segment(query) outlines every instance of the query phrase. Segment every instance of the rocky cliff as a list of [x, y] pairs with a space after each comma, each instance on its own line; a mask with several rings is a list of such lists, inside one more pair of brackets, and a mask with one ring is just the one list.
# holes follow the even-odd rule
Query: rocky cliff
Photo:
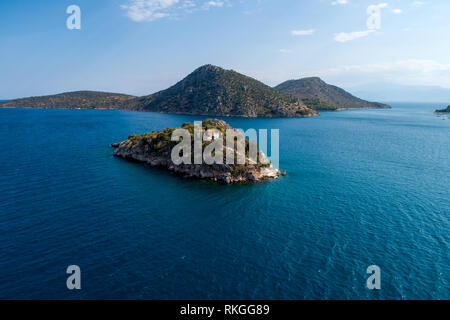
[[[171, 141], [172, 133], [176, 130], [173, 128], [167, 128], [162, 130], [140, 135], [130, 135], [126, 141], [112, 144], [115, 149], [114, 156], [123, 158], [127, 160], [145, 163], [153, 167], [161, 167], [173, 172], [187, 177], [194, 178], [205, 179], [228, 184], [233, 183], [240, 183], [255, 182], [278, 178], [282, 173], [277, 169], [273, 167], [262, 152], [259, 151], [256, 162], [249, 158], [248, 148], [245, 155], [245, 164], [237, 164], [236, 159], [234, 163], [227, 165], [225, 160], [222, 164], [206, 164], [204, 160], [199, 164], [194, 164], [193, 155], [191, 164], [174, 164], [171, 157], [172, 150], [178, 142]], [[236, 131], [225, 122], [220, 120], [207, 119], [202, 124], [203, 133], [210, 129], [216, 129], [223, 133], [224, 145], [223, 153], [225, 157], [226, 149], [225, 151], [227, 129]], [[181, 128], [185, 129], [190, 132], [192, 149], [194, 151], [194, 125], [191, 123], [184, 123]], [[202, 150], [211, 142], [203, 141]], [[246, 141], [246, 148], [249, 144], [248, 139]]]

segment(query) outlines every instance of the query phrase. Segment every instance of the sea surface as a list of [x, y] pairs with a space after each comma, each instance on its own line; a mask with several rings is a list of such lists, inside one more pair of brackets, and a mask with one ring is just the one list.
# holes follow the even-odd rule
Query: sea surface
[[[0, 299], [360, 299], [450, 299], [450, 117], [434, 115], [435, 104], [397, 104], [390, 110], [361, 110], [322, 113], [320, 117], [300, 119], [257, 119], [225, 118], [232, 125], [241, 129], [255, 128], [280, 129], [280, 167], [288, 173], [278, 180], [254, 185], [221, 185], [203, 181], [184, 179], [161, 170], [115, 158], [110, 144], [124, 140], [131, 133], [142, 133], [204, 118], [188, 116], [101, 110], [0, 109]], [[81, 267], [81, 290], [68, 290], [66, 269], [70, 264]], [[377, 264], [381, 269], [381, 290], [368, 290], [366, 268]]]

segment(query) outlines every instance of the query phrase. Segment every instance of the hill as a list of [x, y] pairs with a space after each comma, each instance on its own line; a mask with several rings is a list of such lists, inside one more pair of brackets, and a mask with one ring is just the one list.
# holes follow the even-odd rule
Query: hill
[[126, 108], [127, 103], [136, 97], [122, 94], [92, 91], [77, 91], [75, 92], [71, 92], [39, 97], [32, 97], [13, 100], [9, 100], [4, 102], [0, 102], [0, 107], [9, 108], [48, 108], [71, 109], [75, 109], [79, 108], [86, 109], [119, 109]]
[[206, 65], [197, 69], [181, 81], [169, 88], [147, 96], [139, 97], [128, 95], [90, 91], [80, 91], [40, 97], [34, 97], [0, 102], [0, 107], [37, 108], [76, 108], [117, 109], [182, 114], [222, 116], [261, 117], [300, 117], [317, 115], [317, 112], [309, 108], [298, 99], [274, 89], [254, 79], [231, 70], [225, 70], [219, 67], [211, 65]]
[[317, 77], [310, 77], [297, 80], [291, 80], [284, 82], [274, 88], [280, 91], [294, 96], [300, 99], [309, 107], [316, 110], [330, 110], [347, 109], [370, 108], [390, 108], [389, 106], [381, 103], [366, 101], [356, 97], [342, 89], [336, 86], [330, 85]]
[[197, 69], [175, 85], [167, 89], [146, 97], [138, 98], [135, 108], [139, 110], [173, 113], [220, 116], [267, 117], [288, 117], [311, 116], [317, 114], [296, 98], [278, 91], [254, 79], [241, 74], [232, 70], [225, 70], [219, 67], [211, 65], [206, 65]]

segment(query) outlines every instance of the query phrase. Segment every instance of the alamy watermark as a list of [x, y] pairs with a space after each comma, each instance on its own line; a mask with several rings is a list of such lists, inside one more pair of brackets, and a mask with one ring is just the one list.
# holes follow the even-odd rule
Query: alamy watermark
[[381, 4], [377, 5], [370, 5], [367, 9], [367, 13], [369, 16], [366, 23], [368, 29], [371, 30], [377, 30], [381, 29], [381, 9], [386, 7], [388, 5], [384, 4]]
[[366, 285], [369, 290], [380, 290], [381, 288], [381, 270], [379, 266], [375, 265], [371, 265], [366, 269], [367, 274], [371, 274], [367, 280]]
[[73, 289], [80, 290], [81, 288], [81, 270], [79, 266], [77, 265], [71, 265], [67, 267], [66, 272], [66, 273], [71, 275], [66, 279], [66, 285], [69, 290], [75, 290]]
[[175, 165], [186, 164], [206, 164], [210, 165], [217, 164], [239, 165], [265, 163], [271, 163], [273, 167], [279, 168], [279, 129], [270, 129], [271, 140], [271, 147], [270, 158], [268, 155], [268, 129], [249, 129], [245, 131], [231, 128], [224, 129], [213, 128], [207, 129], [203, 128], [201, 121], [195, 121], [193, 133], [187, 129], [183, 128], [175, 129], [172, 134], [171, 140], [179, 143], [173, 147], [171, 154], [171, 160]]
[[71, 5], [67, 7], [66, 12], [66, 13], [70, 15], [67, 19], [66, 22], [67, 29], [72, 30], [80, 30], [81, 28], [81, 10], [79, 6], [77, 5]]
[[[66, 285], [69, 290], [81, 290], [81, 268], [77, 265], [71, 265], [67, 267], [66, 273], [70, 275], [66, 281]], [[372, 265], [367, 268], [366, 273], [371, 275], [367, 278], [366, 285], [367, 289], [372, 290], [381, 290], [381, 270], [379, 266], [375, 265]]]

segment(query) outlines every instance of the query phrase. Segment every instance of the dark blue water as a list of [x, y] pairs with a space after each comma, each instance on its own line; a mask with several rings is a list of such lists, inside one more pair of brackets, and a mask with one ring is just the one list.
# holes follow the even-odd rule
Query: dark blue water
[[[319, 117], [304, 119], [226, 119], [232, 126], [243, 128], [280, 128], [281, 167], [289, 174], [276, 181], [261, 184], [224, 186], [208, 182], [186, 180], [156, 169], [114, 158], [109, 143], [123, 140], [131, 133], [140, 133], [201, 119], [196, 117], [102, 110], [50, 110], [0, 109], [0, 298], [213, 299], [450, 299], [450, 227], [450, 118], [432, 113], [436, 105], [396, 104], [392, 110], [370, 110], [324, 113]], [[66, 267], [72, 264], [80, 265], [82, 272], [82, 291], [66, 290]], [[366, 268], [373, 264], [380, 265], [382, 286], [378, 292], [366, 289]]]

